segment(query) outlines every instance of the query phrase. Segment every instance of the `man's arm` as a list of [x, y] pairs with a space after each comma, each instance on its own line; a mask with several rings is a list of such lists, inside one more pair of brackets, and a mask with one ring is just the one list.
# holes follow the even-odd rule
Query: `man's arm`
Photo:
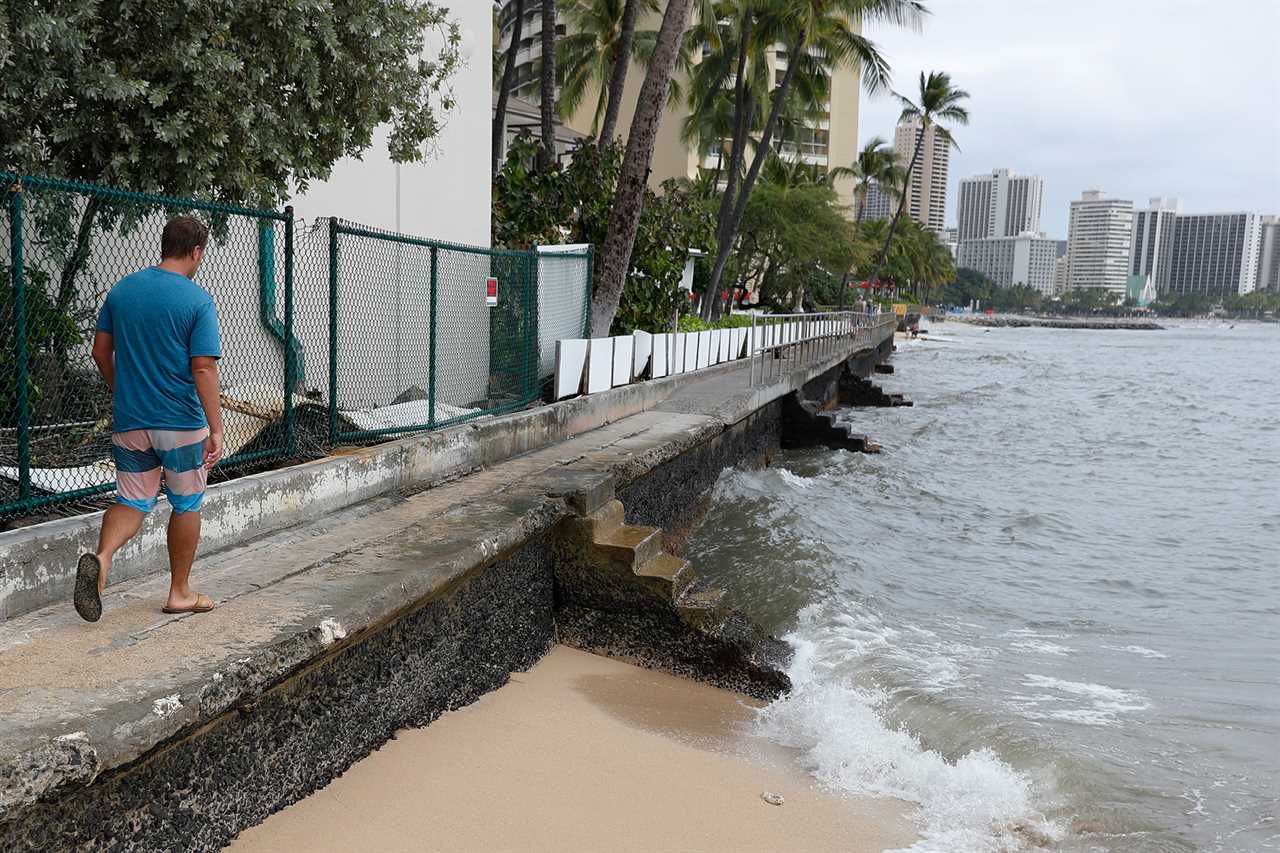
[[198, 396], [209, 425], [210, 435], [205, 444], [204, 464], [210, 468], [222, 455], [224, 444], [217, 359], [209, 356], [194, 356], [190, 361], [192, 375]]
[[96, 331], [92, 351], [92, 357], [110, 390], [114, 392], [115, 371], [114, 366], [114, 340], [112, 334], [101, 331]]

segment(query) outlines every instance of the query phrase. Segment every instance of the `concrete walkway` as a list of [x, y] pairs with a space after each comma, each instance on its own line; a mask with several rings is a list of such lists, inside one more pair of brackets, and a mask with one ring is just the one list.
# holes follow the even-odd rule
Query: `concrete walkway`
[[343, 642], [376, 630], [423, 601], [438, 596], [571, 513], [565, 495], [611, 482], [622, 485], [716, 435], [761, 407], [843, 360], [835, 354], [784, 375], [765, 389], [749, 386], [746, 362], [727, 365], [681, 387], [655, 408], [416, 494], [403, 490], [198, 559], [192, 584], [219, 604], [210, 614], [167, 616], [159, 612], [167, 587], [167, 574], [109, 584], [100, 623], [82, 623], [68, 601], [0, 623], [0, 821], [68, 785], [87, 785], [105, 771], [136, 761], [160, 745], [244, 703]]

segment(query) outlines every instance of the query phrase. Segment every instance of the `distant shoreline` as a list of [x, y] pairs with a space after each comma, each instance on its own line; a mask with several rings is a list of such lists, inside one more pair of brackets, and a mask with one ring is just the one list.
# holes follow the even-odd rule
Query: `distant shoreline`
[[1024, 328], [1030, 327], [1049, 328], [1101, 330], [1164, 330], [1164, 326], [1148, 320], [1104, 319], [1081, 319], [1063, 318], [1059, 319], [1037, 318], [1012, 315], [949, 315], [946, 321], [955, 321], [983, 327], [1001, 327]]

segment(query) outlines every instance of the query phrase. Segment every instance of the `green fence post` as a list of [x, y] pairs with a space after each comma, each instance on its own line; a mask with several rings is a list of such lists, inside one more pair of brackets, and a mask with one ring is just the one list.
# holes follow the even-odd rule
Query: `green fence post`
[[23, 206], [21, 182], [19, 178], [10, 188], [9, 201], [10, 208], [12, 281], [14, 303], [16, 382], [16, 399], [18, 411], [17, 433], [19, 480], [19, 499], [24, 502], [33, 497], [30, 474], [30, 427], [29, 370], [27, 346], [27, 326], [25, 312], [25, 276], [23, 252], [24, 245], [22, 220]]
[[437, 310], [438, 298], [437, 294], [438, 270], [438, 247], [432, 246], [430, 250], [430, 273], [429, 352], [428, 401], [429, 405], [428, 420], [428, 429], [434, 430], [436, 425], [437, 361]]
[[538, 252], [534, 249], [530, 251], [527, 257], [529, 273], [526, 277], [525, 290], [525, 341], [524, 386], [521, 397], [522, 403], [529, 403], [538, 393], [538, 371], [540, 359], [539, 347], [541, 318], [539, 308], [540, 290], [540, 264]]
[[285, 244], [284, 255], [285, 269], [284, 273], [285, 301], [284, 312], [285, 366], [284, 412], [285, 454], [287, 458], [293, 458], [296, 450], [296, 439], [294, 427], [294, 390], [297, 383], [296, 373], [297, 369], [293, 332], [294, 316], [294, 210], [292, 206], [285, 206]]
[[338, 252], [337, 231], [338, 223], [336, 217], [329, 220], [329, 443], [331, 447], [338, 444], [337, 360], [338, 328]]
[[585, 339], [590, 336], [591, 306], [593, 291], [594, 255], [594, 244], [589, 244], [587, 250], [587, 267], [584, 298], [582, 335]]

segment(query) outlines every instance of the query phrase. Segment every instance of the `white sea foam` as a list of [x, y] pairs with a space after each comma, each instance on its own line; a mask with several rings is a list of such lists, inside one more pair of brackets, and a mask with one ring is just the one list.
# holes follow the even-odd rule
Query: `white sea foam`
[[1103, 646], [1108, 650], [1124, 652], [1150, 659], [1167, 659], [1167, 655], [1158, 651], [1145, 647], [1137, 645], [1121, 646]]
[[1054, 691], [1063, 699], [1074, 698], [1083, 704], [1067, 708], [1056, 707], [1045, 710], [1035, 707], [1047, 699], [1053, 699], [1058, 697], [1035, 697], [1036, 701], [1016, 701], [1012, 704], [1027, 720], [1052, 720], [1090, 726], [1109, 726], [1118, 724], [1121, 716], [1149, 709], [1150, 703], [1139, 694], [1104, 685], [1082, 682], [1075, 682], [1037, 674], [1027, 674], [1023, 686]]
[[796, 651], [789, 673], [794, 687], [788, 695], [760, 711], [756, 724], [759, 734], [799, 750], [818, 781], [836, 790], [863, 795], [896, 797], [915, 804], [921, 840], [910, 848], [911, 853], [989, 853], [1021, 849], [1019, 828], [1057, 839], [1062, 831], [1045, 820], [1035, 806], [1036, 788], [1028, 777], [1008, 765], [989, 749], [973, 750], [953, 760], [923, 746], [915, 735], [904, 728], [887, 725], [882, 715], [886, 694], [858, 686], [846, 672], [861, 653], [878, 653], [888, 645], [888, 628], [869, 626], [848, 614], [829, 618], [812, 607], [803, 612], [799, 629], [788, 637]]
[[1050, 639], [1067, 639], [1069, 635], [1058, 633], [1047, 633], [1039, 632], [1029, 628], [1020, 628], [1007, 631], [999, 636], [1006, 638], [1025, 638]]
[[1054, 656], [1066, 656], [1074, 652], [1073, 648], [1059, 644], [1035, 640], [1022, 640], [1010, 643], [1010, 648], [1035, 653]]

